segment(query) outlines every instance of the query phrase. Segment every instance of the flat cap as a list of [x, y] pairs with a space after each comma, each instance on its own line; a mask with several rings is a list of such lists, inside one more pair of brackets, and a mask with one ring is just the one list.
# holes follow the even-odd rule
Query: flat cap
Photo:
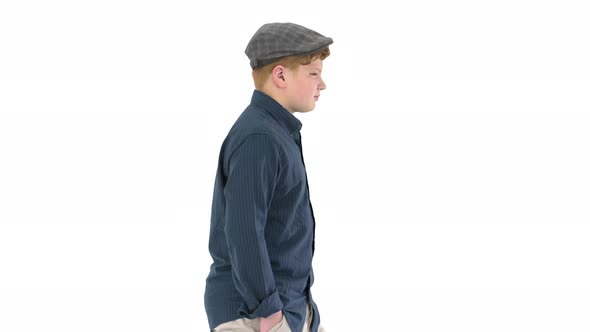
[[308, 28], [292, 23], [267, 23], [260, 27], [252, 37], [247, 46], [245, 52], [250, 60], [250, 64], [253, 69], [269, 64], [283, 57], [289, 56], [310, 54], [319, 51], [324, 48], [333, 43], [332, 38], [326, 37]]

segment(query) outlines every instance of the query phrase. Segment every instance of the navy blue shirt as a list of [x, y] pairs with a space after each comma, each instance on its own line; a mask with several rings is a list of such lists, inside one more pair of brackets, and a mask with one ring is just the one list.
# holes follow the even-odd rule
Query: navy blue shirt
[[312, 304], [314, 318], [311, 331], [317, 332], [320, 319], [316, 304], [312, 300], [310, 288], [313, 283], [312, 259], [314, 251], [315, 223], [309, 193], [300, 137], [301, 122], [291, 113], [268, 95], [255, 89], [249, 106], [243, 111], [230, 130], [221, 147], [218, 163], [213, 196], [209, 248], [213, 261], [206, 283], [205, 306], [211, 330], [222, 323], [242, 318], [265, 317], [282, 310], [292, 330], [299, 331], [303, 330], [307, 301]]

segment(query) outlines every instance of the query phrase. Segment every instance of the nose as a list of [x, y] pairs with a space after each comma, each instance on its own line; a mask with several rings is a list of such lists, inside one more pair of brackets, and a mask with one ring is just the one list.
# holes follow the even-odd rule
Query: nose
[[319, 89], [322, 90], [326, 89], [326, 85], [323, 79], [322, 78], [319, 86]]

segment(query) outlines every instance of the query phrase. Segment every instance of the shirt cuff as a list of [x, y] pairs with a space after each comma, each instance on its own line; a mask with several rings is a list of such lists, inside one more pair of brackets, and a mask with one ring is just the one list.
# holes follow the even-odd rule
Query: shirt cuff
[[247, 306], [244, 303], [239, 310], [240, 316], [250, 319], [254, 319], [258, 317], [267, 317], [283, 309], [283, 305], [281, 301], [277, 290], [260, 302], [260, 304], [252, 311], [249, 310]]

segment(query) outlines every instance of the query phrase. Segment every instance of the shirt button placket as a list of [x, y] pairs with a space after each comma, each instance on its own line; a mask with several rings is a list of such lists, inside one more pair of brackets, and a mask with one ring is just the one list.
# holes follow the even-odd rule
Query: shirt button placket
[[313, 230], [312, 251], [312, 257], [315, 251], [315, 228], [316, 226], [315, 219], [313, 211], [313, 208], [310, 197], [308, 181], [307, 180], [307, 176], [305, 164], [302, 149], [302, 140], [300, 132], [296, 132], [294, 135], [295, 140], [300, 149], [301, 159], [304, 166], [306, 182], [306, 186], [310, 208], [312, 216], [313, 224]]

